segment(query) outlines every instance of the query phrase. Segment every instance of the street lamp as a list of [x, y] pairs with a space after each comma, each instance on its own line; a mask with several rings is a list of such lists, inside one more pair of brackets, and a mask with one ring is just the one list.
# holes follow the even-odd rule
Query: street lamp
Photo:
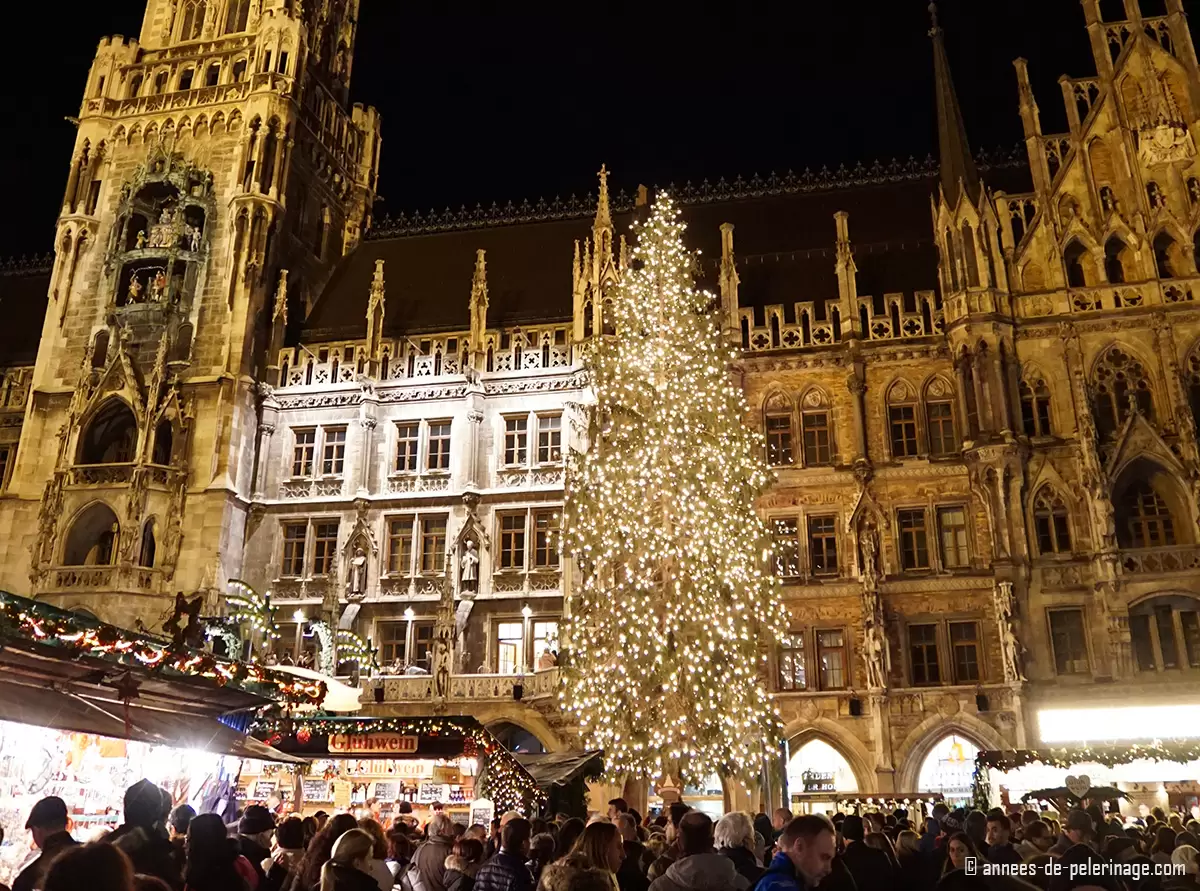
[[405, 644], [405, 660], [406, 666], [413, 664], [412, 656], [413, 640], [413, 622], [415, 617], [415, 613], [411, 606], [405, 609], [404, 616], [407, 622]]
[[533, 611], [529, 605], [525, 604], [521, 611], [523, 619], [522, 655], [520, 669], [520, 673], [524, 674], [528, 669], [527, 657], [532, 645], [530, 639], [530, 621], [533, 614]]

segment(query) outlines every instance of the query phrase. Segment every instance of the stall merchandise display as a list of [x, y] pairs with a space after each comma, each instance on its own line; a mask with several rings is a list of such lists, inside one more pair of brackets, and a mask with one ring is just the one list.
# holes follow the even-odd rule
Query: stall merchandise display
[[224, 780], [236, 775], [241, 763], [238, 758], [199, 751], [185, 750], [0, 721], [0, 824], [6, 828], [5, 844], [0, 849], [0, 884], [9, 885], [26, 862], [36, 855], [24, 826], [33, 805], [42, 798], [56, 795], [66, 802], [75, 838], [88, 842], [121, 823], [124, 791], [140, 779], [146, 778], [170, 792], [177, 803], [190, 803], [199, 810], [219, 810], [222, 803], [209, 794]]

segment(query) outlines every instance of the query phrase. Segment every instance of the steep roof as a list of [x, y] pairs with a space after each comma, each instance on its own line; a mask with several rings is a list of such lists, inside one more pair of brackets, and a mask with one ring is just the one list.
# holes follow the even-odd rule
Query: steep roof
[[[850, 238], [858, 270], [859, 295], [935, 289], [937, 285], [937, 255], [931, 232], [931, 198], [938, 185], [938, 164], [928, 161], [745, 181], [668, 188], [682, 204], [688, 247], [701, 251], [701, 284], [714, 289], [720, 258], [720, 224], [732, 223], [740, 279], [739, 304], [753, 307], [837, 298], [834, 213], [848, 211]], [[590, 235], [594, 201], [573, 201], [411, 217], [385, 225], [340, 262], [305, 323], [302, 336], [306, 342], [364, 337], [367, 299], [376, 259], [385, 260], [386, 296], [385, 333], [390, 336], [469, 328], [468, 307], [476, 249], [486, 249], [490, 326], [502, 326], [571, 318], [571, 266], [575, 242]], [[989, 185], [1014, 191], [1028, 189], [1028, 171], [1009, 155], [990, 165]], [[616, 233], [626, 233], [633, 218], [632, 201], [622, 194], [612, 203]]]
[[31, 259], [23, 258], [0, 266], [0, 316], [3, 320], [0, 330], [0, 368], [33, 364], [36, 358], [48, 301], [52, 254], [45, 257]]

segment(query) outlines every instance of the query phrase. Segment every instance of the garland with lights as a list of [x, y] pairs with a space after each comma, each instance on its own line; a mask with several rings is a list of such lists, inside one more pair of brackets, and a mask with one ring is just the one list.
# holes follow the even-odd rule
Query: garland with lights
[[239, 579], [230, 579], [227, 583], [227, 592], [225, 600], [227, 605], [227, 618], [234, 623], [249, 625], [252, 634], [257, 633], [261, 635], [262, 645], [281, 638], [275, 618], [275, 607], [271, 604], [270, 593], [260, 594], [250, 585]]
[[744, 424], [749, 409], [729, 370], [737, 357], [716, 316], [717, 298], [693, 286], [694, 255], [683, 247], [684, 225], [674, 202], [661, 192], [646, 223], [635, 227], [638, 241], [618, 283], [609, 291], [615, 336], [601, 336], [586, 363], [597, 401], [592, 413], [589, 450], [568, 461], [564, 517], [565, 547], [579, 565], [582, 577], [564, 633], [571, 651], [560, 696], [563, 707], [577, 721], [586, 747], [604, 750], [608, 776], [669, 777], [695, 785], [715, 773], [753, 782], [776, 755], [782, 721], [762, 681], [768, 644], [786, 633], [787, 616], [771, 566], [772, 541], [753, 502], [770, 484], [762, 435]]
[[1095, 763], [1108, 768], [1141, 760], [1174, 762], [1184, 764], [1200, 760], [1200, 741], [1186, 740], [1164, 742], [1157, 739], [1151, 743], [1133, 743], [1127, 746], [1072, 747], [1010, 750], [988, 750], [977, 752], [972, 790], [975, 806], [986, 811], [990, 805], [990, 769], [1006, 772], [1033, 764], [1041, 764], [1058, 769], [1069, 770], [1080, 764]]
[[529, 813], [545, 800], [546, 794], [513, 756], [476, 719], [467, 717], [335, 718], [315, 716], [287, 718], [279, 717], [256, 721], [252, 728], [253, 734], [271, 745], [278, 745], [287, 736], [292, 736], [305, 745], [315, 736], [338, 734], [363, 735], [372, 733], [391, 732], [414, 736], [463, 738], [464, 757], [480, 757], [481, 766], [476, 785], [476, 796], [490, 798], [498, 811], [517, 810]]
[[354, 632], [346, 629], [338, 629], [336, 633], [337, 647], [337, 661], [342, 662], [356, 661], [362, 671], [372, 677], [378, 670], [378, 663], [375, 650], [366, 639]]
[[128, 667], [137, 667], [170, 675], [207, 678], [222, 686], [228, 685], [290, 703], [319, 703], [324, 700], [326, 684], [273, 672], [256, 663], [224, 660], [206, 651], [174, 646], [170, 641], [136, 633], [5, 592], [0, 592], [0, 638], [23, 640], [105, 660]]

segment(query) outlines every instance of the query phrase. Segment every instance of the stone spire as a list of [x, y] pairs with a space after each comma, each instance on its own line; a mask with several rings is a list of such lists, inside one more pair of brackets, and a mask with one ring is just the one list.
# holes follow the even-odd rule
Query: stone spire
[[602, 164], [599, 174], [599, 189], [597, 209], [594, 224], [594, 230], [607, 229], [612, 230], [612, 222], [610, 210], [606, 166]]
[[487, 312], [489, 303], [486, 270], [485, 249], [477, 249], [469, 306], [470, 324], [470, 352], [476, 356], [483, 354], [485, 333], [487, 328]]
[[367, 308], [367, 347], [368, 357], [374, 365], [381, 357], [383, 325], [386, 307], [386, 298], [384, 274], [384, 259], [376, 259], [374, 272], [370, 290]]
[[969, 147], [965, 127], [953, 84], [944, 42], [944, 33], [938, 23], [936, 3], [932, 2], [928, 6], [932, 24], [929, 33], [933, 46], [938, 133], [940, 177], [942, 191], [948, 204], [952, 207], [958, 203], [960, 188], [965, 189], [968, 199], [974, 201], [979, 192], [979, 176]]

